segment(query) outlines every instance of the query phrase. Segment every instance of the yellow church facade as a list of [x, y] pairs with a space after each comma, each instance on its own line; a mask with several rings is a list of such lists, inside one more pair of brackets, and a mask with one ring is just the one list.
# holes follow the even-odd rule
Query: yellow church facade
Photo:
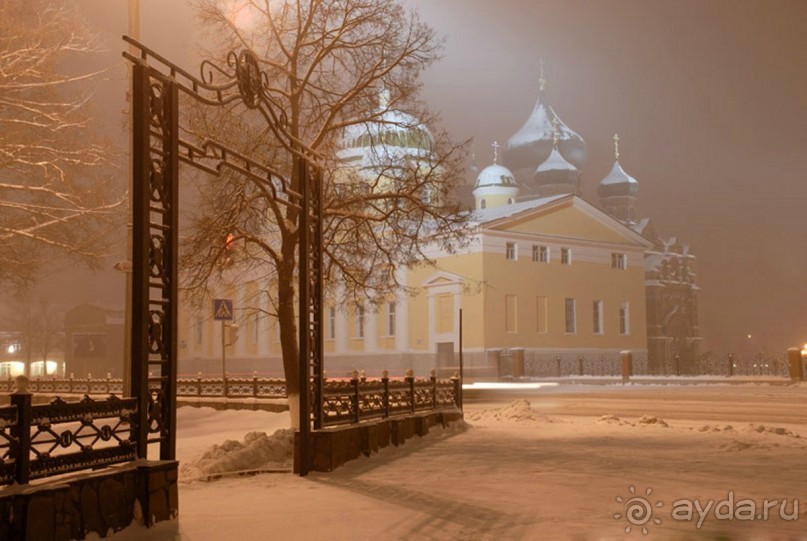
[[[643, 253], [651, 246], [648, 240], [575, 195], [560, 195], [474, 211], [466, 246], [452, 254], [435, 250], [428, 254], [433, 263], [398, 271], [398, 278], [414, 292], [379, 304], [376, 310], [338, 306], [327, 299], [323, 321], [326, 373], [339, 378], [359, 369], [376, 376], [386, 369], [398, 376], [410, 367], [421, 376], [436, 366], [445, 375], [457, 370], [460, 345], [462, 349], [466, 376], [483, 380], [502, 376], [502, 359], [522, 358], [527, 363], [551, 359], [616, 359], [621, 350], [631, 350], [638, 358], [647, 354]], [[259, 285], [251, 283], [217, 294], [234, 300], [235, 321], [239, 326], [237, 342], [226, 349], [228, 374], [244, 376], [256, 371], [262, 374], [282, 376], [278, 323], [258, 310]], [[180, 312], [180, 373], [220, 374], [223, 326], [208, 314], [195, 313], [186, 308]]]

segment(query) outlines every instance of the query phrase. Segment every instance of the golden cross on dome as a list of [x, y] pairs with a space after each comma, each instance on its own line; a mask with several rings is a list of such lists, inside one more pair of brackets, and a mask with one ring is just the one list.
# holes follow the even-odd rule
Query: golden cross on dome
[[559, 139], [559, 128], [558, 130], [559, 121], [557, 116], [555, 116], [552, 121], [553, 133], [553, 145], [557, 146], [557, 143]]
[[544, 92], [546, 88], [546, 81], [544, 69], [545, 67], [545, 63], [543, 58], [541, 58], [539, 63], [540, 69], [539, 86], [540, 92]]
[[614, 141], [614, 146], [615, 158], [618, 162], [619, 156], [619, 138], [618, 134], [615, 133], [613, 137]]
[[498, 150], [500, 146], [498, 142], [494, 141], [491, 146], [493, 147], [494, 151], [494, 158], [493, 163], [495, 164], [497, 163], [498, 155]]

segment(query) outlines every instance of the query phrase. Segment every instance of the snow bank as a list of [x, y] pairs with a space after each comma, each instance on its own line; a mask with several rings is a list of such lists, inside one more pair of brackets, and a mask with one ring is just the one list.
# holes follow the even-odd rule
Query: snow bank
[[517, 399], [503, 408], [484, 409], [466, 413], [465, 419], [473, 426], [489, 426], [497, 423], [532, 425], [550, 423], [554, 422], [549, 417], [533, 410], [529, 401], [525, 399]]
[[180, 470], [180, 478], [184, 481], [209, 478], [227, 474], [272, 470], [290, 470], [292, 466], [294, 439], [294, 432], [290, 429], [278, 429], [270, 437], [264, 432], [250, 432], [245, 435], [243, 442], [232, 440], [227, 440], [220, 444], [214, 445], [197, 459], [181, 465]]

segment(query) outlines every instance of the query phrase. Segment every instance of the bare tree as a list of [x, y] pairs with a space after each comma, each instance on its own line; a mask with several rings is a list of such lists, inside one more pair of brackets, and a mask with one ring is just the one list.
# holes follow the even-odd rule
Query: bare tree
[[[18, 337], [25, 365], [25, 375], [31, 375], [31, 363], [40, 361], [47, 362], [54, 352], [63, 347], [63, 314], [51, 303], [45, 297], [35, 300], [30, 291], [22, 291], [14, 297], [10, 304], [5, 305], [5, 313], [1, 321], [6, 330], [14, 334]], [[42, 366], [45, 371], [47, 366]]]
[[109, 230], [97, 227], [118, 218], [123, 198], [112, 198], [112, 179], [98, 177], [109, 150], [91, 130], [88, 109], [91, 97], [90, 86], [99, 72], [76, 72], [71, 66], [83, 61], [96, 50], [95, 41], [71, 1], [52, 2], [45, 0], [4, 0], [0, 5], [0, 283], [31, 281], [37, 268], [48, 258], [67, 253], [92, 264], [108, 241], [104, 235]]
[[[216, 0], [198, 0], [198, 7], [219, 51], [250, 49], [258, 55], [265, 76], [263, 90], [272, 107], [272, 115], [258, 119], [237, 108], [192, 115], [191, 126], [195, 135], [223, 140], [246, 155], [257, 156], [277, 170], [293, 191], [299, 193], [299, 160], [315, 164], [323, 172], [325, 277], [331, 293], [341, 302], [379, 304], [401, 287], [394, 271], [427, 260], [425, 248], [437, 244], [449, 249], [461, 241], [467, 219], [454, 199], [455, 187], [462, 182], [462, 147], [434, 128], [435, 118], [417, 98], [421, 71], [438, 59], [442, 43], [428, 26], [394, 0], [256, 0], [222, 4]], [[183, 260], [188, 288], [204, 292], [213, 280], [237, 282], [258, 277], [265, 284], [268, 310], [279, 322], [281, 347], [290, 403], [295, 408], [299, 390], [297, 330], [295, 304], [299, 209], [269, 187], [229, 174], [225, 180], [212, 180], [201, 186], [199, 209], [192, 221], [193, 234]]]

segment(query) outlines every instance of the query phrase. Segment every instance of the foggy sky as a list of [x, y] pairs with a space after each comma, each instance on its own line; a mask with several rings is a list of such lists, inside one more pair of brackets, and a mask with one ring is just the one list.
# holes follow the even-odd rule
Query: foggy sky
[[[577, 1], [573, 0], [411, 0], [428, 23], [447, 39], [445, 58], [425, 75], [423, 96], [433, 110], [442, 112], [443, 124], [458, 140], [474, 136], [479, 168], [490, 164], [492, 140], [502, 143], [524, 123], [537, 98], [539, 58], [546, 62], [548, 100], [565, 123], [587, 141], [588, 161], [581, 180], [585, 198], [597, 204], [595, 185], [608, 172], [613, 160], [613, 132], [620, 134], [620, 163], [640, 184], [638, 214], [652, 219], [662, 237], [677, 236], [697, 254], [701, 331], [706, 340], [703, 349], [752, 355], [767, 346], [773, 356], [807, 340], [807, 1], [672, 0]], [[192, 13], [184, 0], [141, 0], [141, 41], [196, 72], [192, 53], [197, 47]], [[124, 45], [118, 37], [126, 31], [126, 0], [80, 0], [81, 5], [108, 43], [110, 62], [116, 62]], [[98, 107], [120, 124], [125, 73], [121, 67], [100, 92], [108, 96]], [[103, 298], [117, 297], [122, 281], [106, 276], [117, 290]]]

